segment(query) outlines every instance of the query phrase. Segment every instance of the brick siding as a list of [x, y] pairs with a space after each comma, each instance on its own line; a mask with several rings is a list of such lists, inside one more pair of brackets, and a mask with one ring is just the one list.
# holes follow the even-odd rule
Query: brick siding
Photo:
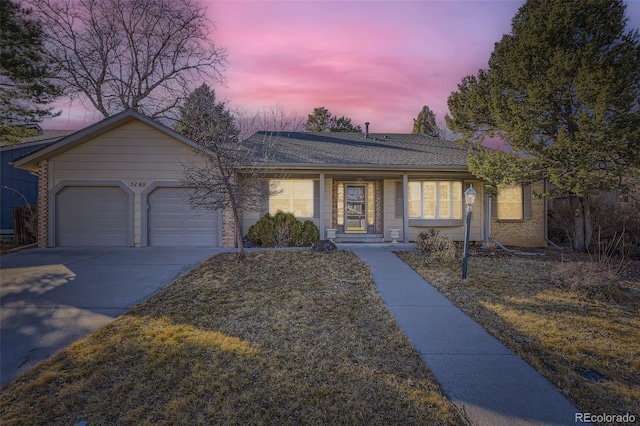
[[37, 243], [39, 248], [44, 248], [48, 246], [48, 197], [49, 193], [48, 188], [48, 160], [44, 160], [39, 163], [38, 180], [38, 190], [37, 213]]
[[236, 247], [235, 232], [235, 226], [232, 208], [228, 207], [223, 210], [222, 227], [222, 239], [223, 247]]
[[[507, 221], [491, 220], [491, 237], [504, 245], [510, 245], [528, 247], [547, 247], [545, 231], [545, 200], [532, 195], [531, 215], [532, 219], [513, 221]], [[532, 193], [540, 193], [544, 192], [544, 182], [537, 182], [532, 185]]]

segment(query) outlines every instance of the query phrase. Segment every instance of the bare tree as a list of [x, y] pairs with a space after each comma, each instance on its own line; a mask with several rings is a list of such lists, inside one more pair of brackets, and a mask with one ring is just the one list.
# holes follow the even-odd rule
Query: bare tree
[[226, 60], [226, 52], [210, 41], [211, 22], [205, 17], [205, 8], [189, 0], [28, 0], [33, 6], [46, 34], [45, 45], [48, 54], [60, 69], [58, 78], [67, 95], [85, 97], [101, 113], [106, 117], [121, 110], [131, 108], [154, 118], [168, 117], [194, 87], [194, 82], [222, 80], [221, 70]]
[[441, 140], [453, 142], [458, 139], [458, 135], [449, 128], [444, 120], [437, 122], [435, 130], [436, 130], [436, 138]]
[[216, 102], [214, 92], [204, 83], [191, 94], [180, 108], [180, 117], [175, 126], [176, 130], [192, 139], [203, 148], [197, 152], [197, 160], [181, 163], [181, 180], [184, 186], [190, 188], [188, 202], [195, 208], [209, 210], [231, 210], [234, 219], [235, 237], [240, 257], [244, 256], [244, 247], [240, 216], [242, 211], [258, 210], [272, 192], [266, 177], [267, 167], [274, 151], [274, 138], [265, 135], [264, 139], [250, 144], [242, 141], [239, 136], [240, 132], [235, 123], [232, 114], [225, 104]]

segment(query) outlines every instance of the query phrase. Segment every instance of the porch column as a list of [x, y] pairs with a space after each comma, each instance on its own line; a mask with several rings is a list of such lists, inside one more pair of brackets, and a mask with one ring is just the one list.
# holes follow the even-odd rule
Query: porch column
[[409, 235], [408, 212], [408, 175], [404, 173], [402, 177], [403, 181], [402, 189], [403, 191], [403, 242], [408, 244], [409, 240]]
[[319, 177], [320, 181], [319, 182], [319, 227], [320, 240], [324, 240], [326, 238], [325, 233], [325, 174], [320, 172]]

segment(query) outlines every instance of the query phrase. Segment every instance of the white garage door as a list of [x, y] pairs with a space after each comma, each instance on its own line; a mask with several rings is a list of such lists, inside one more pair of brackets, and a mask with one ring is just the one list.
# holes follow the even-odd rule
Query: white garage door
[[128, 196], [120, 187], [94, 187], [86, 186], [78, 187], [70, 186], [64, 188], [56, 194], [56, 220], [55, 246], [127, 246], [129, 225]]
[[220, 228], [219, 213], [210, 211], [200, 211], [192, 209], [187, 202], [187, 189], [181, 188], [166, 188], [160, 187], [153, 190], [148, 197], [148, 240], [150, 246], [219, 246], [220, 236]]

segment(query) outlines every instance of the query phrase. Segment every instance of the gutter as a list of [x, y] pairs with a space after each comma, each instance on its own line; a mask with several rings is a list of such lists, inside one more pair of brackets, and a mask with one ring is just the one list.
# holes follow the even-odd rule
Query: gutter
[[423, 166], [413, 165], [374, 165], [368, 164], [364, 165], [352, 164], [332, 164], [320, 163], [316, 164], [304, 163], [291, 163], [273, 164], [257, 163], [240, 166], [240, 170], [245, 169], [253, 169], [257, 167], [270, 170], [279, 170], [283, 169], [292, 170], [337, 170], [341, 171], [345, 170], [360, 171], [378, 171], [383, 170], [404, 172], [402, 171], [441, 171], [464, 172], [468, 173], [468, 166], [432, 165]]

